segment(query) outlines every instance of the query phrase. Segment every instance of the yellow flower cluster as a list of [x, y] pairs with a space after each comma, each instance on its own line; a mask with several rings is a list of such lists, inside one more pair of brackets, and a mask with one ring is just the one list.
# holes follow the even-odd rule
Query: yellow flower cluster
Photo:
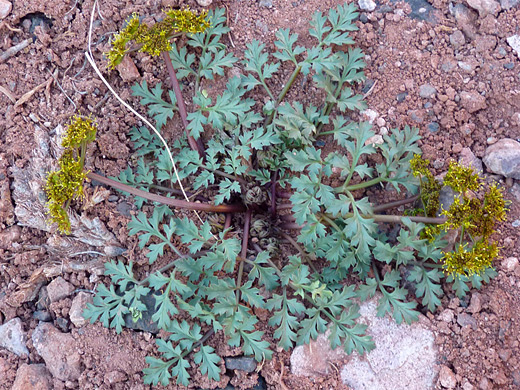
[[156, 23], [150, 27], [144, 23], [140, 22], [138, 14], [134, 13], [127, 22], [125, 28], [113, 36], [111, 43], [112, 48], [106, 55], [108, 62], [108, 68], [113, 69], [119, 64], [130, 49], [126, 46], [129, 42], [133, 41], [140, 46], [139, 51], [148, 53], [153, 56], [158, 56], [162, 52], [171, 50], [170, 39], [176, 34], [190, 34], [201, 33], [211, 26], [207, 18], [207, 10], [197, 14], [187, 7], [179, 10], [164, 10], [165, 18], [161, 21]]
[[83, 197], [83, 184], [86, 178], [86, 173], [84, 170], [84, 157], [87, 144], [95, 139], [97, 129], [90, 118], [83, 118], [77, 115], [72, 118], [72, 119], [62, 143], [64, 151], [58, 162], [60, 170], [48, 173], [46, 184], [44, 188], [48, 199], [47, 205], [50, 223], [57, 223], [59, 233], [70, 234], [70, 221], [67, 212], [71, 199]]
[[464, 193], [469, 190], [472, 191], [478, 191], [481, 185], [481, 181], [479, 176], [475, 173], [471, 167], [465, 167], [457, 163], [452, 161], [449, 166], [448, 171], [444, 179], [444, 184], [451, 187], [456, 192]]
[[442, 185], [434, 177], [428, 167], [429, 165], [429, 160], [422, 158], [419, 154], [414, 154], [414, 156], [410, 161], [410, 165], [413, 175], [420, 178], [421, 186], [421, 200], [423, 205], [425, 216], [434, 217], [439, 209], [439, 195]]
[[499, 255], [499, 249], [495, 243], [490, 244], [485, 240], [480, 240], [469, 249], [467, 244], [458, 246], [456, 250], [452, 252], [443, 252], [443, 267], [446, 273], [452, 274], [456, 277], [461, 275], [468, 276], [475, 274], [479, 274], [492, 265], [492, 261]]

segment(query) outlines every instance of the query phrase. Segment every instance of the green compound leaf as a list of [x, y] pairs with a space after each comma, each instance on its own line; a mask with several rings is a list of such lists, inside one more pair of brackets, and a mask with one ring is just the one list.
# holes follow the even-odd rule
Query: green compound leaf
[[434, 312], [441, 304], [439, 297], [443, 295], [442, 289], [439, 283], [442, 277], [442, 273], [437, 269], [432, 269], [428, 271], [423, 267], [418, 266], [414, 266], [407, 279], [416, 283], [416, 288], [415, 295], [419, 298], [423, 297], [422, 302], [423, 305], [427, 306], [429, 311]]
[[231, 52], [227, 54], [222, 50], [221, 50], [214, 53], [210, 52], [206, 52], [200, 59], [200, 67], [199, 72], [201, 76], [212, 81], [216, 75], [223, 76], [225, 67], [231, 68], [235, 62], [238, 61]]
[[220, 381], [220, 369], [217, 364], [222, 360], [215, 352], [214, 348], [210, 347], [211, 346], [202, 345], [199, 351], [194, 354], [194, 362], [200, 365], [200, 370], [203, 375], [207, 375], [210, 380]]
[[[377, 317], [383, 317], [388, 312], [393, 311], [393, 316], [397, 324], [401, 324], [403, 320], [408, 324], [418, 320], [418, 312], [413, 309], [417, 306], [417, 302], [407, 302], [406, 300], [407, 290], [398, 286], [399, 284], [400, 276], [398, 271], [394, 270], [385, 274], [384, 278], [381, 282], [380, 288], [383, 295], [379, 301], [379, 304], [377, 310]], [[390, 287], [394, 289], [390, 294], [384, 287]]]
[[115, 292], [114, 285], [110, 285], [109, 290], [103, 284], [99, 284], [97, 292], [93, 299], [93, 303], [88, 303], [86, 308], [83, 313], [84, 318], [89, 319], [91, 323], [94, 323], [98, 318], [106, 328], [115, 328], [117, 333], [121, 333], [124, 322], [124, 315], [130, 312], [124, 301], [123, 296], [119, 295]]
[[172, 63], [176, 73], [177, 78], [180, 80], [187, 77], [191, 74], [196, 75], [196, 72], [191, 68], [195, 60], [195, 56], [192, 52], [188, 54], [186, 47], [183, 47], [178, 51], [176, 45], [172, 45], [172, 49], [169, 53]]
[[305, 52], [306, 50], [304, 47], [300, 46], [293, 47], [296, 43], [298, 38], [298, 33], [290, 34], [290, 29], [279, 29], [275, 35], [277, 39], [275, 42], [276, 47], [282, 51], [273, 53], [273, 56], [277, 58], [282, 61], [292, 61], [297, 67], [298, 65], [297, 56]]
[[261, 339], [264, 333], [261, 331], [256, 331], [254, 326], [258, 320], [252, 316], [248, 316], [236, 327], [236, 331], [231, 336], [228, 342], [230, 346], [239, 346], [241, 339], [243, 342], [242, 349], [245, 355], [254, 355], [256, 361], [259, 362], [271, 359], [272, 355], [272, 351], [269, 349], [270, 343]]
[[331, 322], [329, 340], [331, 343], [331, 348], [334, 349], [339, 346], [343, 345], [344, 350], [350, 355], [355, 349], [360, 355], [375, 348], [375, 344], [370, 336], [365, 335], [367, 325], [357, 324], [354, 320], [359, 317], [359, 308], [357, 305], [353, 305], [346, 312], [345, 310], [341, 312], [339, 318]]
[[258, 279], [260, 284], [265, 286], [267, 290], [271, 290], [275, 288], [279, 285], [279, 279], [274, 269], [270, 266], [261, 266], [264, 264], [268, 264], [267, 260], [270, 256], [267, 251], [261, 251], [257, 256], [257, 257], [252, 265], [252, 268], [248, 275], [249, 279]]
[[230, 179], [226, 178], [220, 182], [219, 189], [219, 194], [215, 196], [215, 204], [218, 205], [223, 203], [231, 198], [231, 193], [240, 193], [241, 191], [240, 184], [234, 180], [233, 183]]
[[274, 327], [278, 326], [274, 333], [274, 337], [279, 340], [278, 344], [285, 350], [292, 348], [297, 338], [297, 331], [300, 325], [298, 318], [296, 316], [305, 311], [305, 306], [294, 298], [288, 299], [284, 288], [284, 295], [273, 294], [273, 298], [269, 299], [266, 304], [266, 310], [275, 311], [269, 321], [269, 325]]
[[300, 328], [297, 334], [297, 344], [300, 345], [309, 343], [311, 338], [315, 340], [319, 334], [324, 333], [327, 329], [327, 321], [320, 316], [321, 311], [315, 308], [307, 309], [307, 316], [304, 320], [300, 321]]
[[178, 309], [172, 302], [170, 299], [170, 293], [176, 293], [182, 295], [191, 291], [187, 286], [175, 278], [175, 271], [168, 277], [159, 272], [151, 275], [149, 279], [149, 286], [156, 291], [161, 291], [162, 294], [154, 295], [156, 301], [155, 306], [156, 312], [152, 315], [152, 320], [157, 322], [159, 328], [164, 329], [168, 328], [171, 323], [170, 315], [174, 315], [178, 314]]
[[253, 40], [251, 43], [247, 44], [247, 48], [244, 54], [245, 59], [243, 62], [245, 66], [245, 70], [252, 72], [258, 75], [260, 82], [259, 80], [258, 84], [262, 84], [276, 72], [279, 67], [280, 63], [269, 64], [267, 63], [269, 55], [264, 51], [265, 47], [265, 44], [261, 43], [257, 40]]
[[141, 84], [137, 83], [131, 88], [133, 92], [133, 96], [141, 97], [141, 105], [148, 105], [148, 112], [156, 121], [156, 125], [157, 129], [161, 129], [165, 125], [167, 120], [172, 118], [175, 110], [177, 110], [175, 93], [172, 91], [167, 92], [171, 102], [170, 104], [162, 99], [163, 90], [162, 89], [162, 83], [158, 83], [152, 90], [149, 90], [146, 80], [143, 80]]

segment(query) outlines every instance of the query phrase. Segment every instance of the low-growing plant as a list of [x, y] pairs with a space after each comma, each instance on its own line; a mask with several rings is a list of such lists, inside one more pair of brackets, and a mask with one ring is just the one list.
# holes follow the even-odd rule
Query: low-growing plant
[[[348, 353], [369, 351], [375, 346], [364, 325], [357, 323], [359, 298], [362, 302], [379, 292], [378, 316], [391, 313], [397, 323], [415, 321], [423, 307], [433, 312], [441, 303], [443, 279], [462, 297], [469, 289], [468, 283], [478, 288], [494, 274], [491, 263], [499, 250], [489, 241], [496, 221], [505, 219], [505, 204], [500, 190], [492, 185], [486, 192], [480, 178], [460, 165], [452, 164], [443, 183], [457, 192], [452, 206], [443, 208], [438, 199], [442, 184], [437, 182], [420, 156], [418, 129], [393, 129], [378, 143], [370, 125], [351, 119], [366, 106], [361, 95], [355, 93], [356, 84], [363, 80], [364, 55], [350, 36], [358, 13], [350, 3], [324, 13], [314, 13], [309, 34], [316, 41], [313, 47], [298, 46], [298, 35], [285, 28], [276, 32], [275, 52], [267, 53], [265, 45], [257, 41], [248, 43], [241, 62], [221, 43], [228, 30], [224, 9], [185, 17], [203, 27], [200, 32], [182, 31], [188, 35], [174, 43], [164, 41], [180, 31], [161, 22], [157, 26], [143, 27], [137, 15], [132, 16], [125, 30], [113, 39], [113, 51], [107, 54], [111, 68], [128, 52], [126, 45], [131, 39], [165, 59], [174, 91], [166, 101], [161, 83], [150, 89], [145, 81], [131, 88], [155, 119], [157, 132], [179, 111], [187, 136], [172, 143], [174, 166], [169, 153], [146, 127], [134, 128], [130, 134], [136, 150], [137, 165], [122, 172], [118, 182], [98, 175], [89, 176], [136, 196], [139, 209], [147, 201], [154, 201], [152, 215], [140, 211], [127, 226], [152, 264], [162, 257], [168, 263], [140, 281], [135, 275], [132, 262], [109, 261], [105, 273], [113, 282], [107, 287], [100, 284], [93, 301], [84, 312], [85, 317], [121, 332], [128, 314], [136, 320], [148, 309], [141, 299], [151, 293], [155, 299], [152, 318], [169, 336], [155, 340], [161, 357], [146, 357], [145, 383], [166, 385], [173, 377], [178, 384], [189, 385], [192, 360], [203, 374], [218, 382], [221, 374], [220, 358], [208, 343], [215, 332], [222, 332], [230, 347], [237, 347], [260, 362], [272, 356], [273, 347], [259, 328], [258, 310], [270, 311], [268, 325], [277, 344], [285, 350], [308, 342], [327, 331], [332, 348], [341, 346]], [[286, 96], [300, 74], [313, 81], [324, 100], [318, 107], [303, 101], [286, 101]], [[223, 76], [225, 68], [241, 65], [244, 73], [229, 80], [223, 92], [213, 98], [203, 89], [205, 82]], [[202, 211], [205, 220], [180, 218], [171, 210], [170, 205]], [[194, 86], [189, 113], [177, 78]], [[271, 78], [292, 71], [282, 89], [278, 92]], [[183, 184], [189, 201], [171, 198], [178, 191], [169, 183]], [[446, 250], [445, 232], [458, 237], [453, 251]], [[377, 205], [377, 200], [401, 194], [401, 199]], [[388, 212], [409, 204], [412, 210], [395, 215]], [[324, 141], [337, 143], [332, 152], [324, 153]], [[165, 20], [178, 26], [171, 15], [167, 13]], [[260, 101], [253, 97], [263, 93]]]

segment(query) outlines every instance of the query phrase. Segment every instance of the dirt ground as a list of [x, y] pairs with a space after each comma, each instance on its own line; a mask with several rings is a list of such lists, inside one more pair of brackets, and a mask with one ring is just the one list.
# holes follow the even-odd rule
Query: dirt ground
[[[354, 39], [366, 55], [366, 82], [359, 87], [365, 93], [368, 107], [375, 112], [373, 120], [376, 131], [409, 125], [419, 127], [422, 138], [420, 146], [439, 174], [469, 149], [481, 159], [487, 146], [502, 138], [520, 139], [520, 61], [505, 39], [520, 32], [520, 5], [487, 16], [470, 9], [462, 16], [452, 9], [460, 4], [434, 0], [430, 6], [436, 7], [425, 22], [411, 16], [418, 15], [408, 3], [381, 1], [374, 12], [362, 12]], [[18, 228], [11, 198], [14, 171], [30, 164], [32, 151], [38, 148], [34, 135], [37, 127], [50, 134], [76, 112], [95, 115], [99, 128], [97, 140], [89, 151], [88, 164], [91, 170], [115, 177], [131, 162], [132, 146], [127, 131], [139, 121], [127, 113], [109, 93], [84, 59], [92, 0], [32, 1], [14, 0], [12, 12], [0, 24], [0, 50], [4, 52], [27, 39], [31, 39], [27, 47], [6, 60], [0, 60], [0, 287], [0, 324], [19, 316], [28, 335], [29, 356], [23, 359], [0, 348], [0, 389], [11, 389], [19, 366], [25, 363], [43, 363], [32, 344], [31, 335], [38, 322], [33, 313], [38, 309], [36, 299], [14, 308], [4, 303], [40, 266], [73, 261], [56, 255], [48, 249], [49, 232], [25, 227]], [[520, 267], [511, 269], [500, 259], [495, 263], [499, 275], [477, 295], [472, 291], [465, 300], [458, 300], [450, 291], [443, 299], [443, 305], [435, 314], [428, 314], [434, 328], [442, 364], [451, 367], [462, 389], [520, 389]], [[118, 336], [97, 323], [79, 328], [69, 324], [67, 329], [79, 346], [85, 368], [78, 381], [66, 382], [54, 378], [54, 388], [109, 389], [144, 389], [141, 371], [145, 365], [144, 357], [156, 351], [149, 333], [126, 330]], [[212, 6], [226, 6], [231, 34], [224, 40], [239, 59], [251, 39], [259, 39], [272, 49], [276, 29], [289, 27], [300, 35], [303, 43], [309, 42], [308, 21], [316, 10], [324, 11], [343, 2], [338, 0], [230, 0], [213, 2]], [[195, 1], [155, 0], [101, 0], [96, 17], [92, 50], [99, 65], [103, 64], [102, 53], [108, 49], [108, 39], [132, 12], [157, 17], [163, 7], [188, 5], [195, 9], [201, 9]], [[127, 252], [125, 257], [142, 266], [142, 272], [148, 272], [147, 259], [136, 248], [137, 238], [128, 236], [126, 225], [136, 209], [131, 201], [113, 190], [114, 197], [85, 212], [92, 217], [98, 216]], [[278, 352], [260, 371], [270, 389], [345, 389], [336, 373], [322, 378], [299, 378], [290, 374], [289, 352]], [[512, 202], [508, 220], [502, 224], [496, 237], [504, 260], [520, 254], [519, 225], [513, 222], [520, 219], [520, 183], [495, 177], [508, 189], [507, 196]], [[161, 63], [143, 54], [137, 54], [133, 58], [142, 78], [153, 84], [166, 79], [166, 70]], [[102, 279], [90, 270], [66, 271], [61, 275], [79, 291], [93, 289]], [[145, 111], [131, 94], [132, 82], [125, 82], [115, 70], [104, 74], [117, 91], [144, 115]], [[308, 79], [301, 76], [287, 100], [309, 101], [315, 98]], [[244, 389], [256, 382], [256, 373], [245, 377], [225, 375], [220, 384], [223, 388], [229, 383]], [[72, 301], [66, 297], [48, 308], [57, 327], [59, 317], [66, 317]], [[239, 351], [223, 347], [217, 336], [211, 343], [223, 357], [237, 355]], [[174, 118], [167, 126], [166, 136], [171, 139], [180, 133], [179, 118]], [[465, 92], [483, 97], [476, 107], [464, 100]], [[428, 84], [437, 90], [431, 97], [421, 97], [421, 86]], [[475, 321], [468, 326], [458, 319], [469, 313]], [[215, 386], [196, 377], [193, 387]], [[39, 85], [35, 92], [20, 104], [13, 104]], [[93, 258], [85, 255], [74, 258], [74, 262], [88, 262]], [[283, 71], [273, 82], [281, 85], [287, 76]]]

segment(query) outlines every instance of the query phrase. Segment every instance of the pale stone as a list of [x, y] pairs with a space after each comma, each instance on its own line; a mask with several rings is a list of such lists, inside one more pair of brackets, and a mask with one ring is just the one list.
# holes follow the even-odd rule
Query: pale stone
[[516, 51], [517, 56], [520, 58], [520, 35], [514, 35], [512, 36], [507, 38], [506, 40], [510, 47], [515, 51]]
[[15, 318], [11, 320], [0, 326], [0, 348], [4, 348], [13, 353], [19, 356], [25, 355], [29, 355], [29, 352], [25, 344], [26, 342], [26, 335], [22, 328], [22, 322], [19, 318]]
[[520, 143], [517, 141], [512, 139], [504, 138], [487, 148], [484, 156], [483, 161], [490, 172], [515, 179], [520, 179]]
[[374, 11], [377, 5], [373, 0], [358, 0], [358, 5], [361, 10], [367, 11], [371, 12]]
[[73, 300], [69, 313], [69, 317], [72, 323], [77, 327], [81, 327], [85, 325], [87, 321], [83, 316], [83, 312], [87, 305], [87, 303], [92, 303], [92, 295], [84, 292], [80, 292]]
[[439, 381], [442, 387], [449, 389], [453, 389], [457, 385], [457, 381], [455, 375], [452, 370], [448, 367], [443, 365], [440, 369], [439, 376]]
[[518, 258], [514, 257], [509, 257], [502, 260], [501, 266], [506, 272], [510, 272], [514, 271], [517, 266], [518, 266], [519, 262]]
[[0, 20], [6, 18], [10, 13], [12, 9], [12, 3], [7, 0], [0, 0]]
[[49, 323], [45, 323], [41, 322], [33, 332], [32, 337], [33, 345], [37, 352], [43, 359], [50, 373], [56, 378], [63, 381], [72, 381], [77, 380], [80, 376], [82, 371], [81, 364], [81, 359], [74, 339], [70, 333], [62, 333]]
[[398, 325], [388, 314], [381, 318], [376, 315], [379, 296], [361, 304], [359, 321], [368, 324], [367, 333], [373, 337], [376, 348], [361, 358], [355, 351], [350, 360], [340, 371], [342, 382], [355, 390], [403, 390], [423, 390], [432, 389], [439, 368], [437, 364], [438, 356], [434, 344], [434, 334], [427, 326], [420, 322], [409, 325], [404, 324]]
[[492, 0], [467, 0], [468, 5], [472, 8], [478, 11], [481, 18], [489, 14], [494, 15], [499, 12], [501, 8], [500, 4], [496, 1]]
[[51, 303], [56, 302], [71, 295], [74, 290], [74, 286], [68, 282], [60, 276], [53, 280], [47, 287], [47, 291], [49, 299]]

